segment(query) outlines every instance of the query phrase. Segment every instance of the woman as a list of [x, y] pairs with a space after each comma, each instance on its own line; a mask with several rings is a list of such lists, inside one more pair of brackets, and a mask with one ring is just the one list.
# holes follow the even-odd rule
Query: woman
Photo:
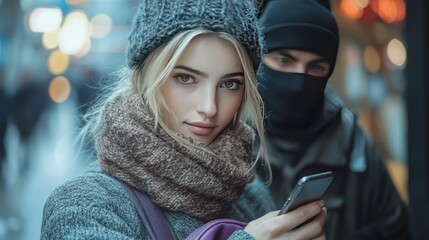
[[[183, 239], [207, 221], [218, 218], [231, 218], [250, 222], [246, 228], [233, 233], [229, 239], [326, 239], [322, 229], [326, 214], [322, 201], [316, 201], [284, 215], [277, 216], [277, 211], [273, 211], [273, 203], [264, 185], [254, 178], [252, 155], [253, 131], [245, 123], [249, 118], [261, 138], [258, 158], [265, 158], [260, 97], [256, 88], [255, 72], [260, 60], [259, 32], [253, 3], [246, 0], [195, 0], [191, 1], [171, 0], [144, 0], [137, 12], [129, 39], [128, 64], [122, 78], [93, 112], [92, 117], [85, 130], [94, 138], [99, 161], [102, 171], [148, 194], [152, 202], [162, 208], [178, 239]], [[42, 239], [86, 238], [127, 239], [150, 239], [131, 199], [119, 182], [101, 172], [92, 172], [73, 180], [55, 190], [46, 203], [43, 216]]]

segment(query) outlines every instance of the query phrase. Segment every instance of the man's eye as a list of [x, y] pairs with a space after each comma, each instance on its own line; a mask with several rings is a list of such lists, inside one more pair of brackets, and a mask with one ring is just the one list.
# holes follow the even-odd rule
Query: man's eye
[[322, 65], [318, 64], [314, 64], [316, 65], [312, 65], [311, 64], [310, 69], [314, 71], [325, 72], [329, 71], [329, 67], [327, 66]]
[[322, 66], [318, 65], [314, 65], [310, 67], [314, 70], [322, 71], [326, 69]]
[[329, 66], [326, 66], [318, 64], [313, 64], [315, 65], [310, 65], [308, 69], [309, 69], [309, 74], [315, 76], [322, 77], [328, 75], [329, 71]]
[[281, 57], [279, 58], [278, 58], [277, 62], [280, 64], [285, 64], [291, 61], [290, 60], [288, 57]]

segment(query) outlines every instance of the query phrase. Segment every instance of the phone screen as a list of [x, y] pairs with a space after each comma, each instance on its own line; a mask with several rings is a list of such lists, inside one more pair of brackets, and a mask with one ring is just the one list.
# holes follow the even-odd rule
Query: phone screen
[[305, 176], [301, 178], [294, 188], [290, 196], [288, 197], [279, 213], [279, 215], [290, 211], [296, 208], [316, 200], [321, 199], [333, 180], [334, 174], [331, 172], [324, 172], [321, 173]]

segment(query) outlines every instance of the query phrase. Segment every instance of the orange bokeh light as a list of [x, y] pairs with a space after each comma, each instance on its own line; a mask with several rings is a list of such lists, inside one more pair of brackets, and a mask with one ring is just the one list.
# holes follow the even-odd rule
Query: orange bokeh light
[[388, 23], [392, 23], [401, 21], [405, 19], [406, 13], [406, 6], [404, 0], [370, 0], [366, 1], [362, 0], [341, 0], [339, 7], [341, 13], [351, 20], [357, 20], [361, 19], [364, 14], [364, 11], [368, 10], [372, 12], [380, 18], [383, 22]]
[[371, 9], [385, 22], [387, 23], [391, 23], [398, 22], [404, 20], [406, 13], [405, 4], [403, 0], [372, 0], [370, 4]]
[[68, 80], [68, 79], [63, 76], [58, 76], [53, 79], [49, 85], [49, 95], [52, 100], [57, 103], [61, 103], [67, 100], [69, 97], [71, 90], [71, 86]]
[[363, 8], [362, 8], [352, 0], [342, 0], [340, 4], [340, 9], [343, 14], [347, 17], [352, 20], [358, 20], [363, 14]]

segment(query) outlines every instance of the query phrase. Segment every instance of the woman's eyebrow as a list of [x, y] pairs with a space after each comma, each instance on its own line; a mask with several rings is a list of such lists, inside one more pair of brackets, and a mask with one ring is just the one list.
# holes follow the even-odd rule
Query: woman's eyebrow
[[233, 77], [240, 76], [240, 77], [244, 77], [244, 72], [232, 72], [234, 73], [229, 73], [222, 76], [221, 79]]
[[208, 77], [208, 74], [205, 73], [195, 69], [181, 65], [179, 65], [174, 68], [176, 69], [180, 69], [188, 71], [206, 78]]
[[[188, 71], [206, 78], [208, 77], [208, 74], [205, 73], [200, 71], [186, 66], [180, 65], [179, 65], [174, 68], [176, 69], [180, 69]], [[233, 77], [240, 76], [240, 77], [244, 77], [244, 72], [232, 72], [234, 73], [229, 73], [222, 76], [221, 79]]]

